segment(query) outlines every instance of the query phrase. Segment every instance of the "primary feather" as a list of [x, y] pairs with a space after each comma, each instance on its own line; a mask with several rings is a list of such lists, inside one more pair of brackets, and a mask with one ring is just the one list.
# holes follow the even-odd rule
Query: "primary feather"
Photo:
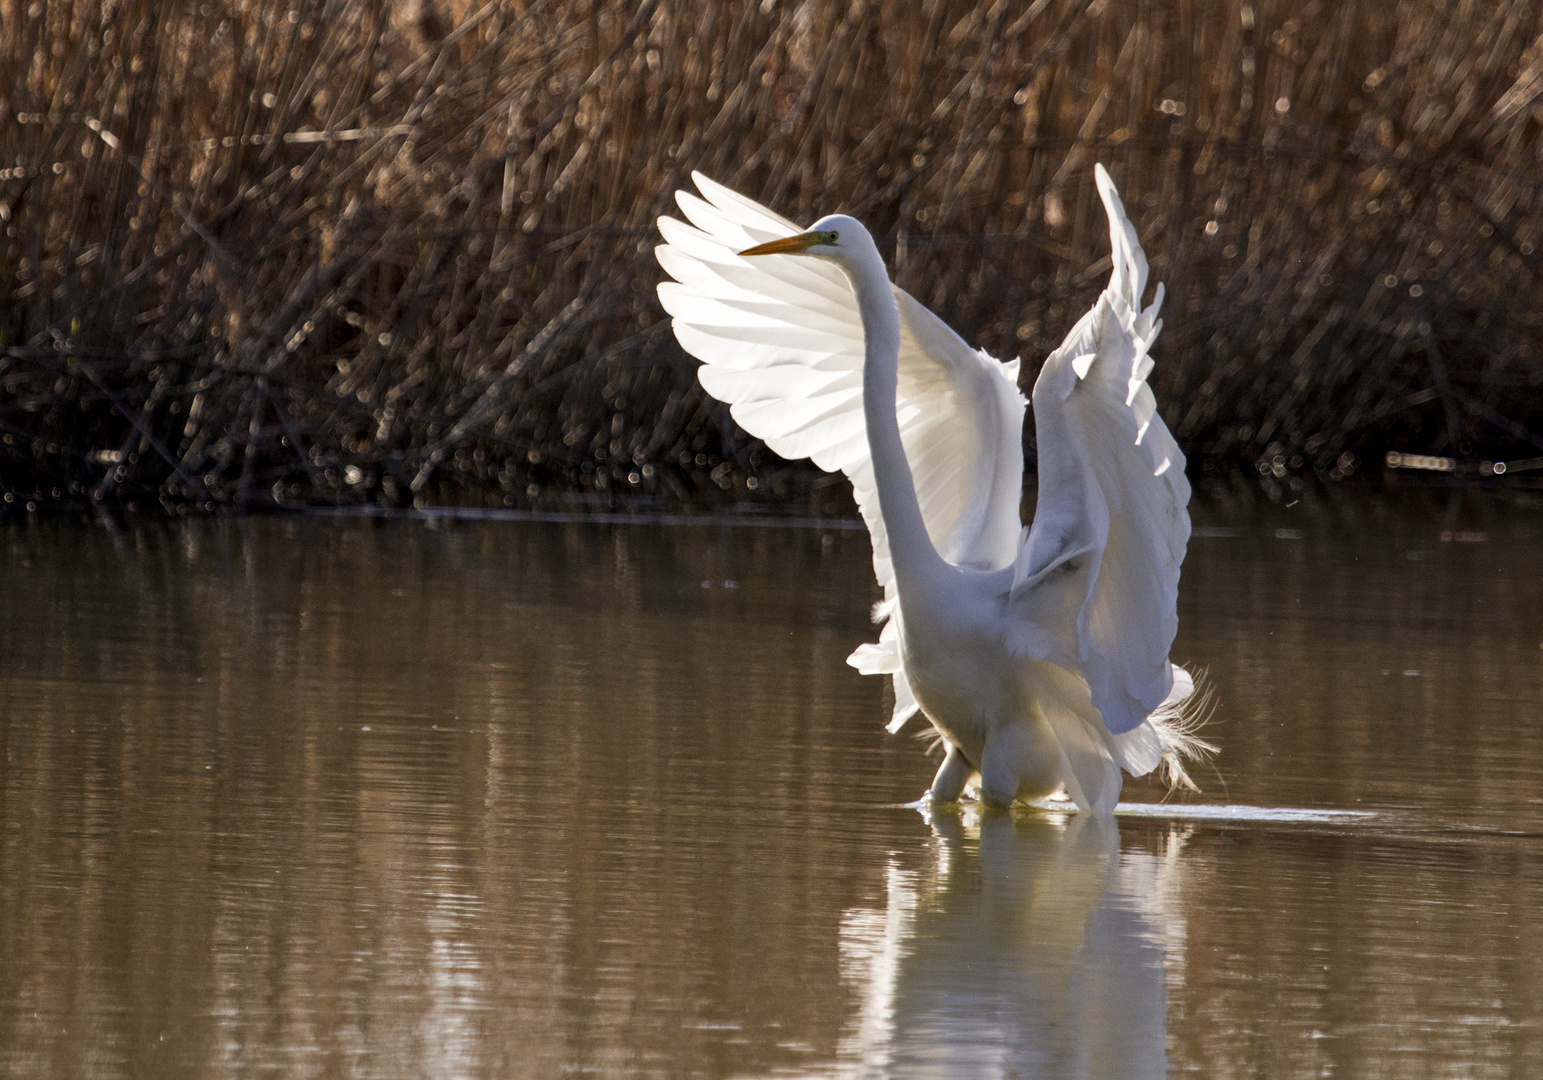
[[[1146, 383], [1162, 291], [1142, 310], [1147, 262], [1107, 173], [1098, 166], [1097, 181], [1110, 221], [1114, 268], [1107, 290], [1045, 363], [1033, 392], [1039, 451], [1039, 502], [1032, 529], [1021, 528], [1023, 397], [1017, 387], [1019, 362], [1002, 363], [970, 347], [932, 312], [890, 283], [901, 329], [895, 365], [895, 418], [927, 536], [947, 564], [973, 575], [968, 586], [999, 608], [1001, 661], [1035, 684], [1028, 706], [1056, 736], [1059, 779], [1081, 806], [1108, 810], [1121, 767], [1139, 776], [1166, 761], [1183, 778], [1181, 756], [1204, 747], [1187, 732], [1181, 704], [1193, 682], [1167, 659], [1176, 627], [1177, 581], [1189, 532], [1184, 458], [1159, 416]], [[729, 405], [735, 421], [778, 453], [847, 474], [872, 539], [874, 571], [885, 596], [875, 615], [884, 624], [877, 642], [860, 646], [848, 660], [863, 673], [892, 675], [897, 703], [889, 727], [895, 731], [920, 708], [907, 664], [906, 601], [899, 594], [864, 414], [865, 339], [859, 297], [842, 265], [791, 255], [740, 256], [736, 251], [801, 232], [793, 222], [699, 174], [692, 175], [703, 198], [679, 191], [676, 198], [689, 223], [661, 217], [658, 260], [673, 279], [658, 290], [682, 346], [704, 363], [698, 375], [706, 391]], [[928, 714], [951, 748], [971, 740], [942, 718]], [[979, 752], [953, 770], [981, 771]]]

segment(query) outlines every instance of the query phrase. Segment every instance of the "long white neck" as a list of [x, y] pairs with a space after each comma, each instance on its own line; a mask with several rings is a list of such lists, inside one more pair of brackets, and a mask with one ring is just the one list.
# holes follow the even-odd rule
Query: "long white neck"
[[898, 586], [903, 596], [925, 590], [944, 575], [948, 566], [936, 550], [925, 527], [916, 492], [914, 479], [901, 439], [897, 416], [898, 358], [901, 334], [900, 312], [881, 258], [875, 247], [868, 258], [842, 260], [842, 266], [852, 283], [861, 315], [865, 349], [863, 401], [867, 436], [879, 503]]

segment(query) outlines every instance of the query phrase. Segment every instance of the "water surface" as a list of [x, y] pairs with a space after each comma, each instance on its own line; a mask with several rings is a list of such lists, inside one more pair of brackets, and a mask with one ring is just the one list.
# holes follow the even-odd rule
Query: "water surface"
[[[1528, 1077], [1543, 1067], [1543, 508], [1489, 497], [1417, 494], [1271, 507], [1202, 503], [1185, 571], [1176, 659], [1207, 669], [1218, 704], [1207, 734], [1222, 751], [1184, 807], [1137, 807], [1109, 823], [1058, 812], [924, 814], [911, 807], [936, 765], [916, 738], [884, 734], [884, 690], [841, 662], [867, 634], [872, 591], [865, 534], [841, 529], [281, 518], [108, 528], [13, 522], [0, 528], [0, 1073], [33, 1077], [981, 1076], [986, 1077]], [[1127, 801], [1157, 803], [1162, 789], [1133, 781]]]

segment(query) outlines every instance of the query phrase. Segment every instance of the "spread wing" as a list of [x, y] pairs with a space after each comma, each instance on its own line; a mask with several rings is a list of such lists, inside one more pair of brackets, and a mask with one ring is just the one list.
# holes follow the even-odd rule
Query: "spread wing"
[[[886, 597], [877, 614], [889, 618], [878, 643], [860, 647], [848, 661], [866, 673], [892, 673], [897, 701], [891, 731], [917, 711], [901, 665], [893, 572], [869, 457], [862, 403], [863, 334], [853, 288], [837, 267], [817, 259], [782, 256], [738, 257], [735, 251], [800, 232], [798, 225], [695, 172], [692, 178], [705, 198], [677, 191], [677, 202], [691, 224], [665, 216], [658, 221], [665, 244], [655, 250], [661, 265], [674, 281], [660, 284], [659, 296], [683, 348], [703, 362], [698, 379], [712, 396], [729, 404], [735, 421], [786, 459], [809, 458], [822, 469], [845, 472], [872, 538], [874, 571]], [[1018, 360], [1005, 364], [969, 347], [942, 321], [902, 290], [895, 289], [902, 325], [896, 414], [925, 522], [936, 549], [950, 562], [987, 569], [1006, 568], [1018, 557], [1023, 460], [1021, 440], [1025, 401], [1017, 388]]]
[[1018, 651], [1080, 671], [1108, 730], [1116, 735], [1134, 730], [1170, 696], [1176, 678], [1168, 656], [1177, 627], [1176, 603], [1180, 569], [1190, 532], [1185, 458], [1158, 413], [1146, 378], [1153, 365], [1148, 352], [1160, 329], [1161, 283], [1149, 308], [1140, 309], [1149, 268], [1133, 227], [1106, 171], [1096, 167], [1097, 185], [1109, 216], [1114, 266], [1108, 288], [1043, 366], [1032, 395], [1037, 432], [1039, 487], [1036, 515], [1015, 567], [1009, 610], [1015, 618], [1010, 641]]

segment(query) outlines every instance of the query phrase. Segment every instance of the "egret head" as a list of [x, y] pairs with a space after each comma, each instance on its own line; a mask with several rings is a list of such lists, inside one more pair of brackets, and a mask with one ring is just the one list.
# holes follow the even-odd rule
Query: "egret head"
[[779, 254], [795, 254], [808, 255], [843, 261], [876, 249], [870, 233], [856, 219], [846, 215], [836, 214], [821, 218], [807, 231], [793, 236], [767, 242], [739, 252], [743, 256]]

